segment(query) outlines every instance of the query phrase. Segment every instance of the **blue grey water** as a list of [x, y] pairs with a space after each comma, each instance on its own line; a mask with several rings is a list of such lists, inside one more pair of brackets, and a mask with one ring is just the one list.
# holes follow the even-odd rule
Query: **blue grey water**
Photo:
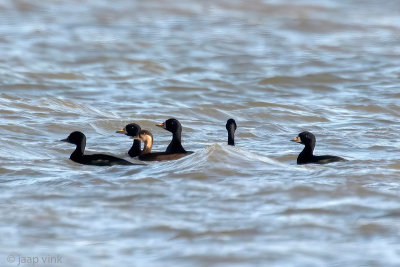
[[[246, 1], [216, 0], [141, 1], [129, 0], [2, 0], [0, 6], [0, 266], [31, 266], [29, 259], [39, 259], [37, 266], [400, 266], [400, 15], [400, 1], [319, 0], [254, 0]], [[87, 135], [87, 153], [104, 152], [130, 160], [127, 152], [133, 140], [114, 132], [133, 121], [152, 132], [155, 138], [154, 151], [164, 151], [171, 138], [170, 133], [154, 125], [172, 117], [179, 119], [183, 126], [183, 145], [195, 153], [177, 161], [152, 163], [145, 166], [124, 166], [102, 167], [79, 165], [67, 159], [75, 147], [57, 141], [79, 129]], [[349, 161], [323, 165], [296, 165], [296, 158], [303, 146], [289, 141], [304, 129], [313, 132], [317, 138], [316, 154], [330, 154], [344, 157]], [[236, 147], [227, 146], [226, 120], [231, 117], [237, 121]], [[61, 261], [50, 264], [43, 259], [59, 256]]]

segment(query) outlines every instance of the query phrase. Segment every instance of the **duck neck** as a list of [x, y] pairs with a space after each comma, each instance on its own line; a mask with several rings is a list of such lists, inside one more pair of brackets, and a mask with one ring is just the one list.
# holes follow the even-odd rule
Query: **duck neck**
[[141, 142], [142, 141], [134, 139], [136, 140], [134, 140], [132, 146], [129, 151], [128, 153], [130, 155], [128, 156], [135, 157], [141, 154]]
[[234, 132], [235, 132], [233, 128], [230, 128], [228, 131], [228, 145], [234, 146], [235, 145], [234, 138]]
[[183, 147], [181, 143], [181, 132], [179, 131], [173, 133], [173, 137], [171, 142], [168, 146], [166, 150], [167, 153], [186, 153], [186, 151]]
[[145, 140], [143, 140], [144, 142], [144, 147], [142, 151], [142, 154], [146, 154], [151, 153], [153, 141], [152, 137], [148, 136], [147, 135]]
[[78, 159], [83, 157], [86, 144], [86, 140], [84, 137], [81, 142], [82, 143], [77, 144], [75, 151], [71, 154], [70, 158], [73, 159]]
[[300, 153], [299, 158], [311, 158], [313, 157], [313, 153], [314, 147], [313, 148], [310, 144], [306, 144], [302, 152]]
[[175, 141], [181, 143], [181, 132], [179, 131], [175, 132], [174, 131], [172, 141]]

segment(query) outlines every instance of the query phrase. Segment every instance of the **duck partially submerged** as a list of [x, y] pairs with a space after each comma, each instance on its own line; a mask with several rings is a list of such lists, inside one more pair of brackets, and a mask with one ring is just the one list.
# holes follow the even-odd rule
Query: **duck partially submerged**
[[109, 155], [102, 154], [98, 154], [86, 155], [84, 154], [86, 143], [86, 136], [82, 132], [76, 131], [70, 134], [66, 139], [60, 140], [62, 141], [77, 145], [75, 151], [71, 154], [70, 159], [75, 162], [82, 164], [89, 165], [103, 166], [122, 165], [142, 165], [140, 164], [135, 164], [126, 160]]
[[296, 142], [302, 144], [306, 145], [305, 146], [303, 150], [299, 155], [297, 159], [297, 164], [304, 164], [313, 163], [322, 164], [341, 161], [345, 161], [345, 159], [341, 157], [328, 155], [318, 156], [313, 155], [313, 152], [316, 144], [316, 140], [315, 136], [311, 132], [305, 131], [301, 132], [298, 136], [291, 140], [291, 141]]
[[228, 120], [226, 124], [226, 128], [228, 133], [228, 145], [234, 146], [235, 145], [234, 136], [235, 132], [237, 128], [237, 126], [235, 120], [231, 118], [231, 119]]

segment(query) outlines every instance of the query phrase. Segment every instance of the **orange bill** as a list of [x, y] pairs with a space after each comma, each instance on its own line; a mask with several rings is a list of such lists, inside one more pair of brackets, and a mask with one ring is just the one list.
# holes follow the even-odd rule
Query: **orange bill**
[[116, 132], [116, 133], [127, 134], [127, 132], [125, 128], [122, 129], [117, 131]]
[[299, 143], [301, 143], [301, 140], [299, 136], [298, 136], [293, 139], [291, 141]]

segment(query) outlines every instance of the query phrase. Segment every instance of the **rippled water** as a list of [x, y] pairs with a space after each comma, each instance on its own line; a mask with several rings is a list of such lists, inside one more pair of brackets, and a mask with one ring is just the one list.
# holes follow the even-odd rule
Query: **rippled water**
[[[60, 262], [53, 262], [53, 266], [174, 266], [178, 265], [219, 266], [251, 265], [288, 266], [400, 266], [400, 198], [399, 194], [400, 154], [399, 127], [400, 109], [400, 5], [398, 1], [348, 0], [295, 1], [283, 0], [219, 1], [35, 0], [5, 0], [0, 2], [0, 110], [1, 118], [0, 176], [0, 266], [29, 266], [28, 258], [38, 257], [37, 266], [51, 266], [39, 257], [62, 257]], [[104, 167], [82, 166], [67, 159], [75, 147], [58, 141], [75, 129], [87, 134], [87, 151], [109, 153], [126, 159], [132, 140], [114, 132], [132, 121], [153, 132], [155, 139], [154, 150], [163, 151], [169, 143], [170, 134], [154, 125], [172, 117], [178, 118], [183, 126], [184, 148], [197, 152], [180, 160], [130, 167], [124, 166]], [[350, 161], [326, 165], [296, 166], [296, 157], [303, 147], [288, 141], [305, 129], [317, 135], [316, 154], [332, 154], [344, 157]], [[225, 121], [232, 116], [237, 122], [236, 147], [226, 146]]]

